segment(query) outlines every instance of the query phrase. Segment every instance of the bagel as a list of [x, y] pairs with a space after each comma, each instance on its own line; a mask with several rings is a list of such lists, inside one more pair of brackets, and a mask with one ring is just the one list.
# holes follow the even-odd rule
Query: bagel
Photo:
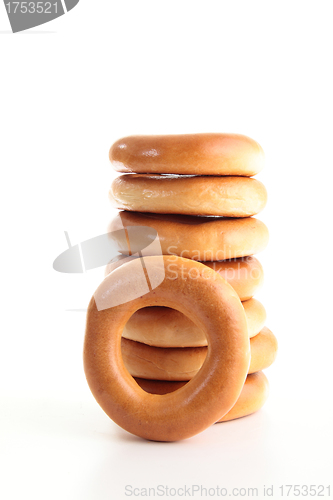
[[248, 326], [249, 338], [255, 337], [264, 327], [266, 320], [266, 311], [262, 303], [256, 299], [253, 298], [242, 302], [245, 312], [247, 320]]
[[[199, 261], [218, 261], [249, 256], [257, 253], [264, 249], [268, 242], [268, 230], [265, 224], [256, 218], [217, 218], [189, 216], [144, 214], [136, 212], [130, 212], [122, 211], [109, 224], [107, 231], [111, 232], [131, 226], [149, 226], [157, 231], [163, 255], [175, 255]], [[121, 253], [128, 254], [128, 246], [122, 246], [124, 242], [119, 242]], [[133, 254], [141, 249], [132, 248], [131, 253]]]
[[[267, 400], [269, 392], [269, 384], [267, 378], [263, 372], [259, 371], [248, 375], [239, 398], [231, 410], [223, 417], [216, 422], [218, 423], [228, 421], [249, 415], [259, 410]], [[180, 381], [160, 381], [145, 379], [135, 378], [136, 381], [141, 388], [147, 392], [154, 394], [158, 394], [163, 395], [174, 391], [184, 386], [188, 382]]]
[[[134, 377], [157, 380], [182, 381], [186, 381], [190, 380], [197, 374], [205, 360], [208, 347], [163, 348], [152, 346], [122, 338], [121, 346], [124, 363], [130, 374]], [[251, 355], [251, 362], [249, 368], [248, 373], [253, 373], [264, 369], [270, 366], [276, 358], [277, 348], [277, 340], [271, 331], [265, 326], [259, 334], [250, 339]]]
[[267, 199], [267, 193], [263, 184], [258, 180], [246, 177], [229, 176], [225, 177], [205, 176], [173, 176], [138, 174], [127, 174], [116, 178], [112, 183], [109, 196], [113, 206], [118, 209], [133, 211], [167, 214], [179, 214], [203, 216], [249, 217], [258, 214], [265, 206]]
[[[199, 328], [187, 317], [178, 311], [164, 307], [151, 307], [138, 310], [131, 317], [125, 326], [122, 335], [124, 338], [152, 346], [165, 348], [178, 347], [190, 347], [207, 346], [207, 340], [203, 331]], [[266, 313], [262, 304], [253, 298], [242, 303], [247, 317], [249, 336], [251, 338], [259, 333], [263, 327], [266, 319]]]
[[[119, 425], [130, 432], [147, 439], [159, 441], [173, 441], [190, 437], [202, 431], [230, 411], [240, 394], [245, 381], [250, 360], [249, 342], [245, 312], [237, 295], [231, 286], [215, 272], [201, 263], [173, 256], [151, 256], [132, 260], [121, 266], [107, 276], [97, 289], [89, 304], [84, 345], [84, 369], [90, 389], [103, 410]], [[162, 396], [149, 394], [142, 390], [128, 372], [123, 361], [121, 345], [121, 335], [125, 325], [134, 312], [141, 308], [151, 306], [163, 306], [176, 309], [189, 317], [198, 326], [203, 329], [208, 340], [207, 356], [203, 365], [196, 377], [178, 391]], [[176, 266], [178, 277], [171, 274], [168, 266], [171, 260]], [[148, 291], [144, 293], [143, 282], [145, 276], [150, 285]], [[222, 398], [216, 398], [215, 394], [223, 394]], [[197, 277], [192, 279], [193, 269]], [[152, 283], [160, 283], [155, 288]]]
[[264, 166], [264, 152], [258, 143], [246, 136], [237, 134], [201, 133], [201, 134], [134, 136], [122, 138], [113, 144], [109, 153], [110, 160], [115, 170], [126, 173], [130, 172], [145, 173], [204, 175], [231, 175], [252, 176], [257, 174]]

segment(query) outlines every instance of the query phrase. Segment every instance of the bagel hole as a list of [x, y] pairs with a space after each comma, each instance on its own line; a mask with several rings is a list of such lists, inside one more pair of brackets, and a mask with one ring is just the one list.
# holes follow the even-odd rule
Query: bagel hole
[[178, 390], [182, 387], [186, 385], [189, 381], [181, 381], [183, 382], [175, 381], [167, 381], [144, 379], [136, 377], [132, 377], [138, 386], [142, 389], [147, 393], [159, 395], [164, 395]]
[[198, 373], [206, 357], [207, 353], [207, 341], [204, 332], [195, 325], [191, 320], [178, 310], [162, 306], [149, 306], [138, 310], [130, 317], [124, 328], [121, 344], [122, 357], [126, 368], [139, 386], [146, 392], [154, 394], [165, 394], [176, 391], [183, 386]]

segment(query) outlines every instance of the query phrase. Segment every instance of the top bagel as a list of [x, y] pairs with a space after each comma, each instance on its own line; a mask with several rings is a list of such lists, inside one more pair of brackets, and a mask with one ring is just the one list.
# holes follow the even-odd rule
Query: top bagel
[[261, 171], [264, 166], [264, 154], [260, 145], [252, 139], [243, 135], [235, 134], [207, 133], [200, 134], [131, 136], [120, 139], [112, 145], [109, 155], [111, 162], [115, 170], [126, 173], [144, 173], [190, 175], [213, 175], [217, 176], [232, 175], [251, 177]]

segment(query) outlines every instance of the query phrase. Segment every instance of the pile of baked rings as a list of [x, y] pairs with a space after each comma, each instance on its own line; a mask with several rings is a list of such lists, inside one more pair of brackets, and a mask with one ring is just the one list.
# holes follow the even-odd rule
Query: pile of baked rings
[[[84, 355], [86, 377], [93, 394], [106, 413], [119, 425], [133, 434], [152, 440], [171, 441], [187, 438], [201, 432], [213, 423], [231, 420], [251, 414], [261, 408], [268, 396], [268, 381], [262, 370], [273, 364], [277, 351], [277, 339], [265, 325], [266, 313], [262, 304], [253, 297], [263, 282], [263, 269], [255, 254], [263, 250], [268, 242], [268, 230], [264, 223], [253, 217], [264, 208], [267, 198], [266, 189], [261, 182], [253, 178], [264, 166], [264, 152], [257, 142], [243, 135], [218, 133], [159, 136], [130, 136], [114, 143], [110, 151], [110, 159], [114, 168], [123, 173], [113, 181], [109, 195], [114, 206], [121, 211], [108, 227], [110, 234], [123, 233], [128, 258], [107, 267], [105, 279], [95, 293], [88, 308]], [[134, 256], [135, 250], [130, 248], [130, 233], [141, 228], [156, 232], [159, 244], [159, 252], [153, 244], [150, 253], [143, 249]]]

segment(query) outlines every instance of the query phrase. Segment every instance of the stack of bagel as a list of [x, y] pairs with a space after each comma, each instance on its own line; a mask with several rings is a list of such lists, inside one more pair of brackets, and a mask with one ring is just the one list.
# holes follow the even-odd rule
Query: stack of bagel
[[[268, 381], [262, 370], [270, 366], [277, 356], [277, 339], [265, 325], [266, 313], [263, 305], [253, 297], [263, 283], [263, 269], [255, 254], [263, 250], [268, 242], [268, 230], [264, 223], [253, 217], [264, 208], [267, 198], [266, 189], [261, 182], [253, 178], [264, 166], [264, 153], [257, 142], [243, 135], [218, 133], [159, 136], [133, 136], [120, 139], [110, 149], [110, 159], [116, 171], [123, 173], [113, 181], [109, 195], [114, 207], [122, 211], [109, 225], [109, 232], [132, 226], [147, 226], [157, 231], [163, 255], [175, 255], [203, 262], [222, 276], [233, 288], [242, 302], [247, 320], [251, 352], [251, 360], [247, 378], [240, 396], [235, 405], [220, 421], [235, 419], [252, 413], [261, 408], [268, 396]], [[165, 394], [176, 390], [188, 382], [200, 370], [207, 353], [207, 340], [203, 331], [179, 311], [160, 306], [143, 308], [134, 313], [124, 328], [122, 336], [122, 356], [127, 369], [145, 391], [155, 394]], [[106, 274], [113, 268], [108, 266]]]

